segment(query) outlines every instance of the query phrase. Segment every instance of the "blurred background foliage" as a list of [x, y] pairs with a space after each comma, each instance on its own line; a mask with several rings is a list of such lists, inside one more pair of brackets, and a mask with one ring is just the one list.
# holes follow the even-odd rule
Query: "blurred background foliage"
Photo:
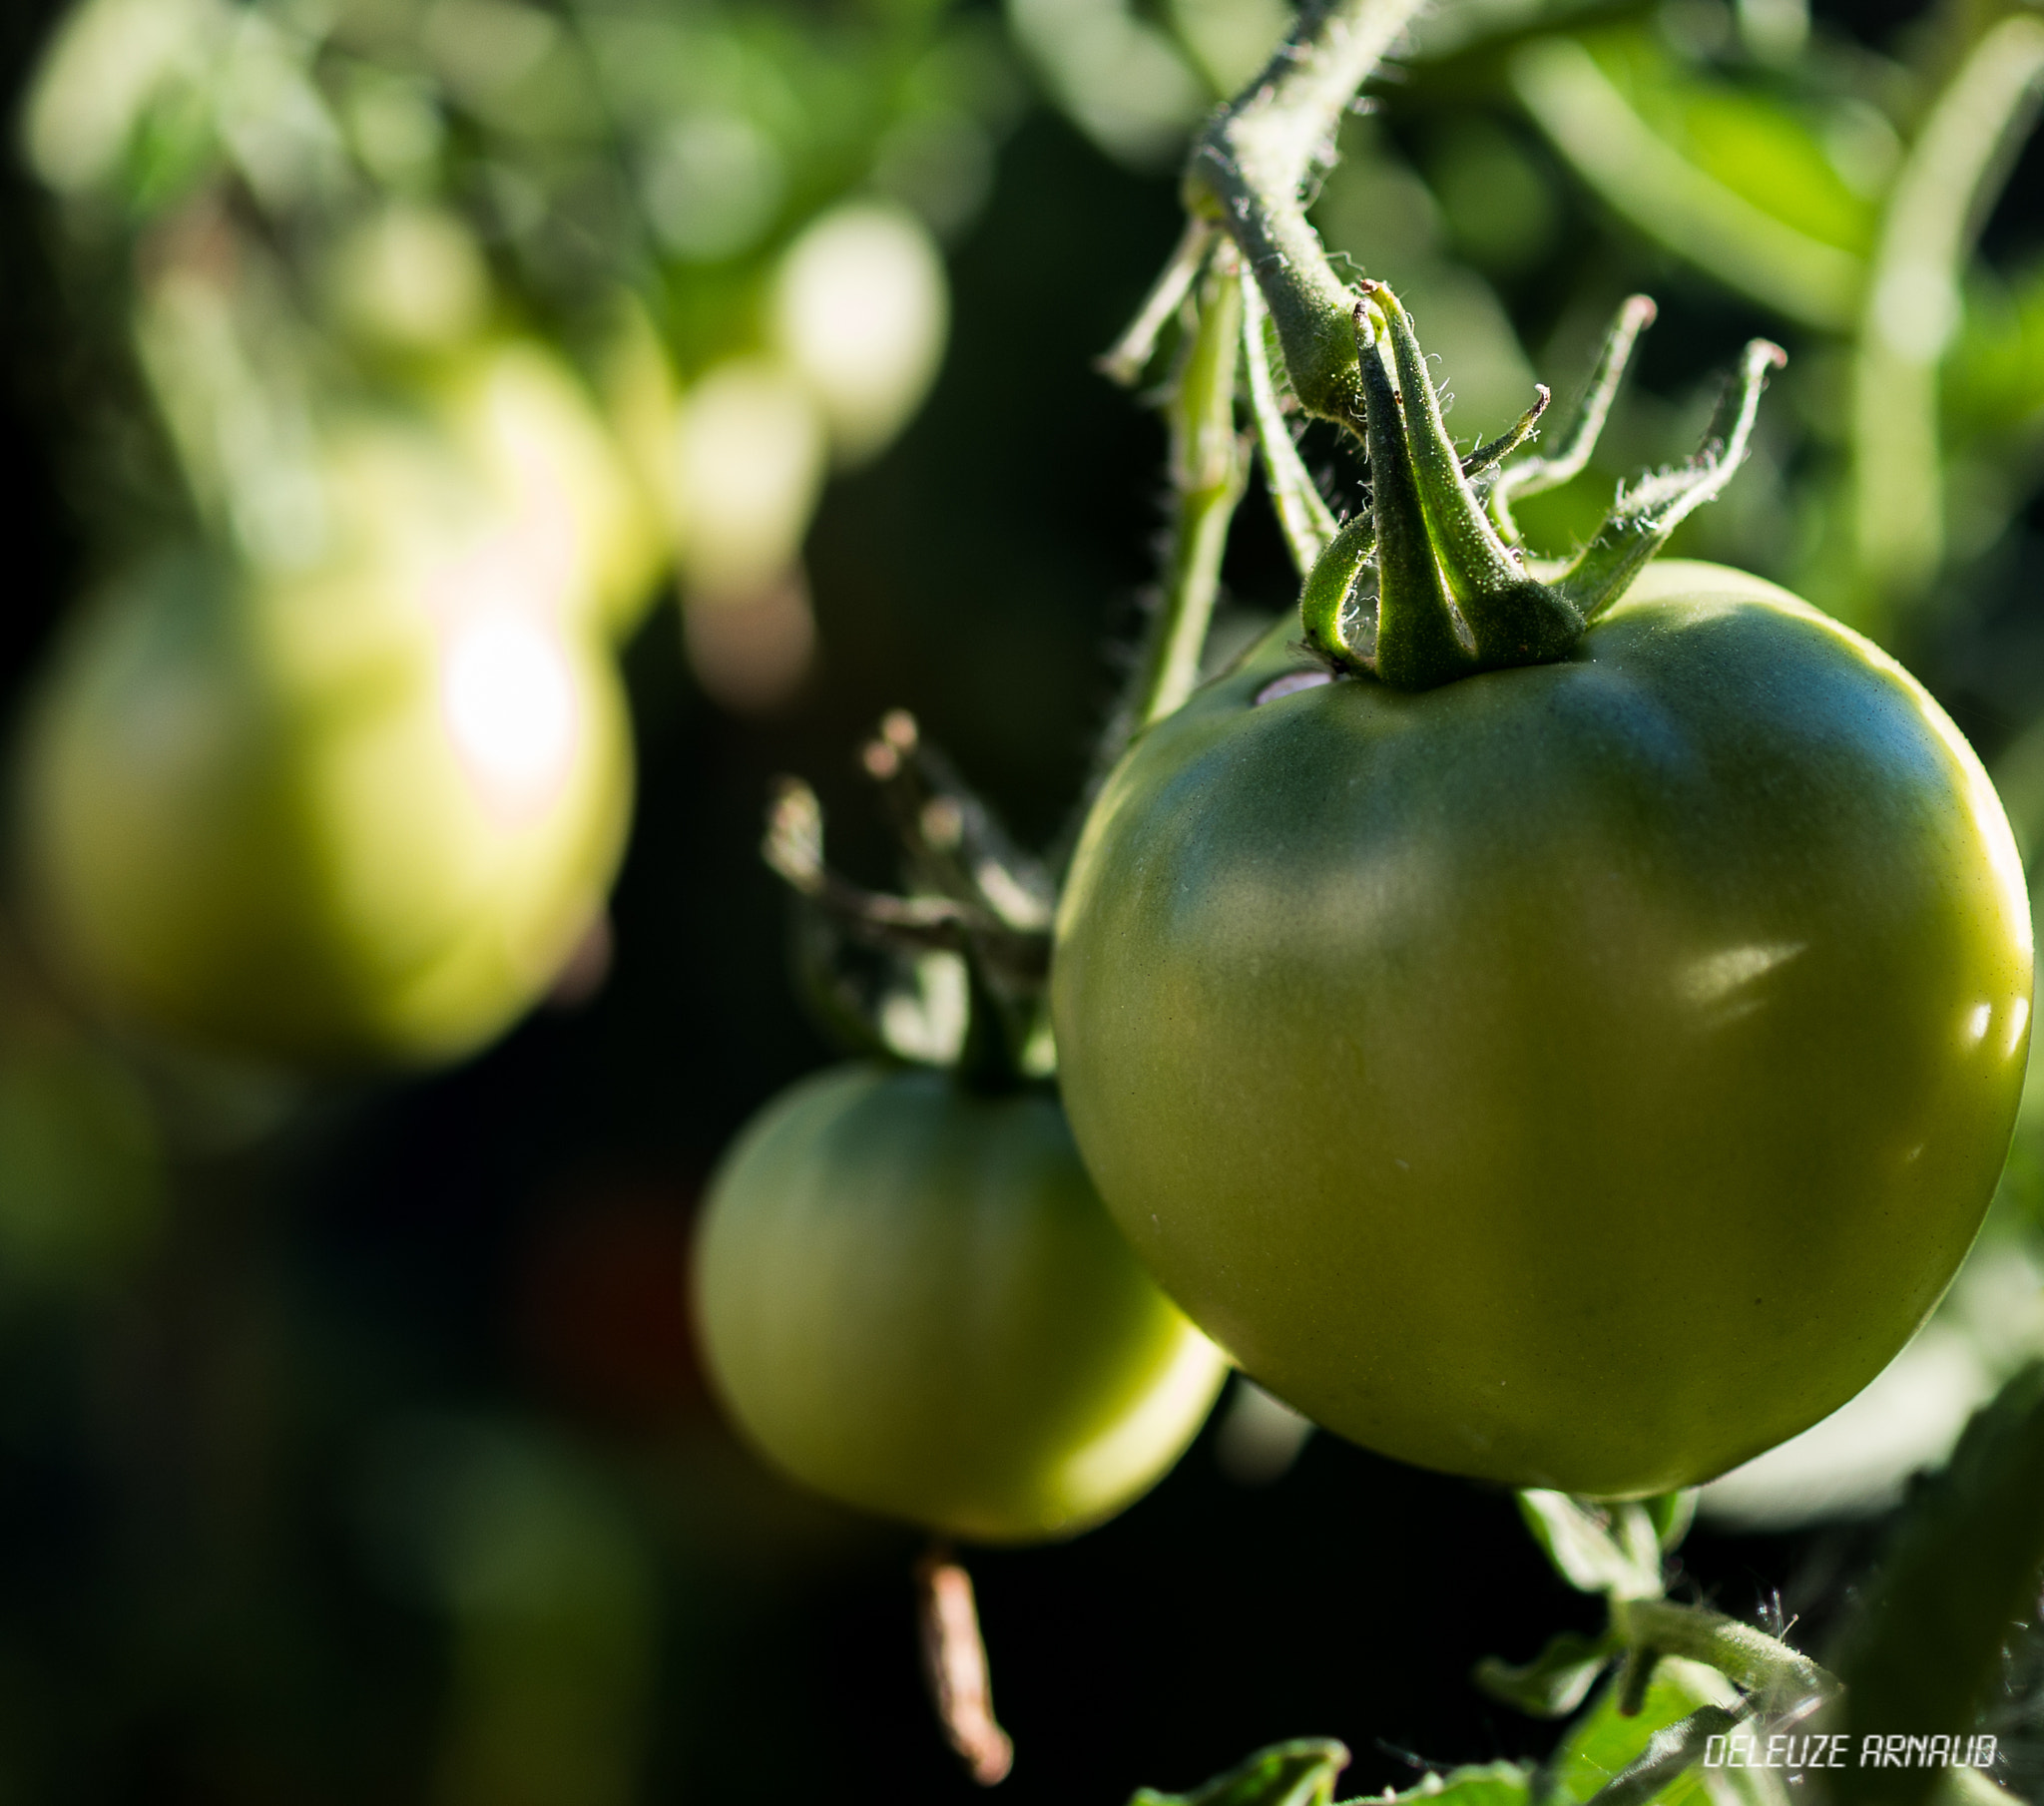
[[[831, 806], [833, 855], [874, 882], [893, 877], [851, 751], [883, 708], [904, 704], [1036, 841], [1066, 820], [1136, 630], [1162, 503], [1161, 430], [1090, 370], [1177, 236], [1174, 165], [1190, 125], [1256, 68], [1286, 20], [1273, 0], [22, 0], [0, 24], [17, 147], [0, 189], [1, 461], [16, 603], [0, 626], [15, 757], [17, 895], [0, 965], [0, 1801], [618, 1803], [816, 1789], [848, 1801], [965, 1798], [917, 1690], [905, 1536], [797, 1495], [733, 1443], [698, 1381], [680, 1283], [694, 1198], [738, 1124], [826, 1053], [786, 984], [786, 910], [754, 852], [769, 777], [800, 770]], [[1789, 347], [1747, 470], [1676, 546], [1776, 577], [1877, 637], [1925, 677], [1994, 768], [2028, 854], [2044, 845], [2044, 159], [2029, 138], [2044, 22], [2006, 3], [1440, 0], [1354, 119], [1314, 212], [1331, 248], [1400, 289], [1474, 438], [1513, 418], [1537, 375], [1567, 397], [1618, 297], [1644, 286], [1663, 309], [1591, 473], [1524, 509], [1534, 542], [1559, 552], [1594, 523], [1613, 480], [1688, 449], [1736, 346], [1758, 331]], [[384, 696], [477, 696], [478, 757], [543, 740], [556, 667], [629, 697], [632, 759], [589, 808], [632, 822], [615, 891], [600, 831], [527, 964], [494, 968], [481, 1004], [372, 1051], [411, 1072], [311, 1071], [256, 995], [207, 1019], [117, 976], [64, 913], [100, 879], [50, 880], [53, 676], [171, 553], [210, 573], [200, 602], [150, 604], [279, 654], [238, 667], [250, 736], [220, 743], [295, 783], [235, 818], [245, 850], [273, 833], [370, 863], [401, 892], [434, 826], [394, 853], [370, 832], [430, 786], [402, 764], [342, 808], [320, 738], [361, 675], [321, 639], [343, 621], [408, 676]], [[1552, 1733], [1483, 1703], [1462, 1678], [1480, 1653], [1519, 1654], [1581, 1609], [1521, 1536], [1510, 1500], [1337, 1445], [1241, 1383], [1177, 1474], [1121, 1520], [1069, 1547], [974, 1560], [1020, 1800], [1121, 1800], [1137, 1782], [1185, 1786], [1258, 1744], [1310, 1729], [1347, 1739], [1366, 1789], [1440, 1762], [1537, 1752]], [[1910, 1469], [1941, 1459], [1967, 1410], [2044, 1338], [2044, 1092], [2034, 1089], [1990, 1228], [1948, 1302], [1893, 1369], [1835, 1419], [1715, 1488], [1684, 1560], [1721, 1607], [1800, 1612], [1815, 1636]], [[1292, 599], [1280, 540], [1254, 499], [1235, 530], [1219, 649]], [[451, 628], [511, 594], [536, 638], [464, 666]], [[1358, 473], [1316, 428], [1303, 449], [1338, 503]], [[157, 795], [150, 749], [97, 794]], [[167, 907], [147, 889], [105, 905], [156, 933]]]

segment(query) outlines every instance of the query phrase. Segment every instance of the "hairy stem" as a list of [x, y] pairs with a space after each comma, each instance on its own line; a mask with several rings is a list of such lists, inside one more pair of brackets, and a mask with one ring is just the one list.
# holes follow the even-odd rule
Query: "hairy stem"
[[1630, 1646], [1693, 1659], [1712, 1665], [1744, 1689], [1781, 1698], [1835, 1692], [1839, 1683], [1816, 1661], [1753, 1626], [1717, 1612], [1656, 1598], [1631, 1599], [1614, 1596], [1611, 1601], [1612, 1627]]
[[1362, 432], [1362, 393], [1350, 318], [1354, 298], [1332, 267], [1304, 213], [1302, 191], [1311, 174], [1331, 158], [1335, 130], [1354, 96], [1420, 9], [1425, 0], [1306, 0], [1295, 26], [1259, 79], [1209, 123], [1194, 146], [1184, 182], [1188, 209], [1196, 217], [1217, 220], [1238, 245], [1276, 324], [1292, 391], [1307, 412]]
[[1193, 690], [1216, 597], [1229, 526], [1246, 482], [1246, 462], [1234, 415], [1242, 316], [1242, 282], [1232, 254], [1211, 269], [1170, 408], [1172, 476], [1175, 506], [1164, 592], [1145, 646], [1128, 714], [1127, 731], [1136, 732], [1175, 710]]
[[1216, 228], [1210, 221], [1196, 217], [1188, 222], [1174, 250], [1129, 326], [1097, 363], [1102, 372], [1126, 388], [1138, 382], [1154, 351], [1159, 333], [1190, 292], [1212, 247]]

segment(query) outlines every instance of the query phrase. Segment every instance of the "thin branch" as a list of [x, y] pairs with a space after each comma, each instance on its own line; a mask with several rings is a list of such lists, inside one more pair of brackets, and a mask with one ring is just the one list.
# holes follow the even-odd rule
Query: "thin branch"
[[915, 883], [985, 911], [1011, 929], [1026, 932], [1048, 929], [1055, 906], [1055, 889], [1040, 862], [1021, 852], [983, 799], [962, 779], [941, 752], [927, 743], [909, 710], [894, 709], [881, 720], [877, 734], [860, 750], [861, 765], [880, 788], [909, 857]]
[[1006, 980], [1026, 987], [1040, 984], [1048, 969], [1048, 932], [1011, 929], [988, 910], [948, 897], [900, 897], [872, 891], [845, 879], [824, 862], [822, 850], [822, 811], [813, 789], [798, 779], [782, 778], [771, 801], [762, 853], [769, 868], [849, 933], [867, 944], [909, 953], [948, 952], [979, 955]]
[[1717, 1612], [1660, 1599], [1612, 1597], [1612, 1628], [1633, 1646], [1700, 1661], [1716, 1668], [1741, 1687], [1782, 1705], [1808, 1696], [1828, 1696], [1838, 1691], [1838, 1680], [1818, 1662], [1753, 1626]]
[[1211, 222], [1197, 217], [1189, 220], [1169, 260], [1147, 295], [1134, 319], [1111, 348], [1098, 359], [1099, 370], [1124, 387], [1134, 386], [1154, 352], [1159, 332], [1188, 295], [1211, 249], [1216, 229]]
[[1244, 284], [1233, 254], [1211, 266], [1170, 408], [1172, 474], [1175, 508], [1163, 594], [1141, 657], [1123, 731], [1132, 735], [1174, 711], [1194, 688], [1219, 584], [1228, 530], [1245, 485], [1247, 460], [1234, 415]]

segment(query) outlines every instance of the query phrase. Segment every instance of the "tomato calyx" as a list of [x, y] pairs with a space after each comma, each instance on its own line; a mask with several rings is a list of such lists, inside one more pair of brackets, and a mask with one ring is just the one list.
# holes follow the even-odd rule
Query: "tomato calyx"
[[796, 974], [812, 1016], [849, 1053], [947, 1068], [967, 1090], [992, 1097], [1048, 1076], [1038, 1036], [1048, 975], [1054, 888], [1045, 868], [1013, 842], [993, 813], [936, 749], [925, 743], [911, 714], [894, 709], [860, 753], [861, 767], [879, 788], [901, 847], [909, 895], [865, 889], [829, 867], [823, 856], [823, 810], [813, 790], [798, 778], [781, 778], [769, 805], [762, 856], [804, 904], [795, 939]]
[[1464, 457], [1450, 440], [1411, 320], [1387, 285], [1361, 282], [1353, 317], [1366, 409], [1366, 435], [1372, 480], [1370, 505], [1343, 525], [1307, 575], [1299, 608], [1307, 647], [1331, 670], [1415, 692], [1491, 670], [1555, 662], [1569, 657], [1589, 625], [1614, 604], [1687, 515], [1717, 495], [1744, 459], [1766, 374], [1786, 363], [1786, 353], [1768, 340], [1750, 341], [1695, 457], [1675, 469], [1649, 475], [1616, 496], [1596, 537], [1560, 568], [1541, 568], [1522, 548], [1510, 498], [1559, 485], [1584, 468], [1637, 334], [1654, 316], [1650, 298], [1631, 296], [1614, 321], [1571, 437], [1559, 455], [1505, 463], [1533, 434], [1549, 398], [1546, 388], [1510, 431]]

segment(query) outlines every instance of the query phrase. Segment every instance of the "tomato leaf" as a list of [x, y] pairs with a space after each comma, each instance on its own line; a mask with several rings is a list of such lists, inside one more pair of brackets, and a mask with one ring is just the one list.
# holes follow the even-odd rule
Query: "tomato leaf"
[[1559, 1718], [1577, 1709], [1618, 1649], [1610, 1636], [1591, 1638], [1572, 1631], [1557, 1634], [1531, 1662], [1514, 1667], [1491, 1655], [1478, 1663], [1471, 1676], [1476, 1686], [1527, 1715], [1540, 1718]]
[[1165, 1794], [1149, 1788], [1138, 1788], [1128, 1806], [1330, 1806], [1334, 1779], [1349, 1762], [1349, 1751], [1334, 1739], [1305, 1738], [1270, 1746], [1188, 1794]]
[[[1594, 1798], [1607, 1806], [1654, 1797], [1664, 1806], [1698, 1806], [1708, 1796], [1694, 1763], [1705, 1753], [1705, 1738], [1727, 1726], [1740, 1704], [1740, 1691], [1710, 1666], [1682, 1658], [1666, 1657], [1659, 1661], [1636, 1714], [1623, 1713], [1617, 1684], [1607, 1685], [1592, 1710], [1573, 1728], [1550, 1761], [1548, 1787], [1543, 1793], [1550, 1806], [1584, 1806]], [[1735, 1771], [1713, 1770], [1715, 1780]]]
[[[2000, 1671], [2001, 1651], [2017, 1620], [2035, 1611], [2044, 1546], [2044, 1362], [2018, 1372], [1968, 1426], [1946, 1470], [1914, 1487], [1893, 1545], [1857, 1615], [1845, 1630], [1837, 1668], [1847, 1687], [1844, 1725], [1856, 1750], [1869, 1735], [1957, 1736], [1972, 1729]], [[1938, 1783], [1939, 1767], [1860, 1764], [1839, 1770], [1834, 1791], [1840, 1802], [1879, 1801], [1885, 1806], [1919, 1806]]]
[[[1526, 1806], [1532, 1797], [1532, 1771], [1520, 1765], [1503, 1761], [1457, 1768], [1444, 1774], [1428, 1772], [1414, 1788], [1390, 1796], [1394, 1802], [1428, 1802], [1430, 1806]], [[1359, 1796], [1339, 1806], [1378, 1806], [1384, 1796]]]
[[1946, 430], [1954, 441], [2034, 436], [2044, 413], [2044, 265], [2034, 265], [2007, 280], [1977, 269], [1968, 281], [1961, 327], [1940, 371]]
[[1697, 1489], [1688, 1489], [1660, 1495], [1640, 1501], [1640, 1507], [1654, 1527], [1661, 1552], [1668, 1553], [1679, 1547], [1694, 1522], [1699, 1495]]

